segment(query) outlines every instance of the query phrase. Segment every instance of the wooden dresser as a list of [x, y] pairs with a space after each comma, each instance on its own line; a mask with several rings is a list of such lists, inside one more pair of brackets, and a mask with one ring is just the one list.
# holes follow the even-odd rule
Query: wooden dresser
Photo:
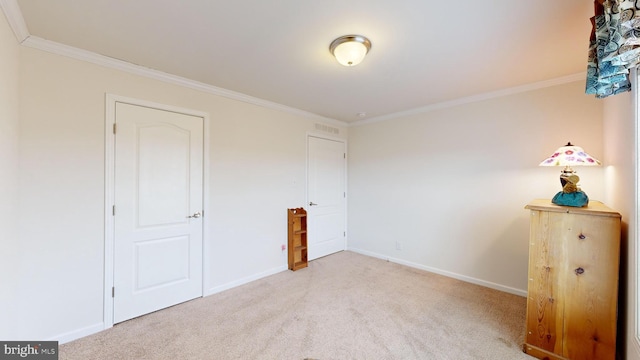
[[616, 332], [621, 216], [598, 201], [590, 201], [588, 206], [582, 208], [558, 206], [547, 200], [534, 200], [525, 207], [530, 210], [530, 229], [528, 283], [528, 295], [524, 352], [540, 359], [581, 359], [614, 360], [616, 353]]

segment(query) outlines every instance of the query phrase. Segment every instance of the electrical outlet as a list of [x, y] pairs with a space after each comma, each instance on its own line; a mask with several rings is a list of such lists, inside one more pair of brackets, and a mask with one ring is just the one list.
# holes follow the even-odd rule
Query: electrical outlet
[[402, 250], [402, 245], [400, 241], [396, 241], [396, 250]]

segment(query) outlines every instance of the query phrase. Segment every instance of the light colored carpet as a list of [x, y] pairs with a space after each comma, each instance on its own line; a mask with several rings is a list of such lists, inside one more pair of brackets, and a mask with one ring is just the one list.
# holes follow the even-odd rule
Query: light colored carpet
[[524, 298], [351, 252], [341, 252], [309, 263], [309, 267], [295, 272], [287, 271], [217, 294], [185, 303], [119, 324], [108, 330], [60, 346], [60, 359], [274, 359], [300, 360], [308, 358], [323, 360], [360, 359], [510, 359], [534, 359], [521, 352], [524, 335], [526, 302]]

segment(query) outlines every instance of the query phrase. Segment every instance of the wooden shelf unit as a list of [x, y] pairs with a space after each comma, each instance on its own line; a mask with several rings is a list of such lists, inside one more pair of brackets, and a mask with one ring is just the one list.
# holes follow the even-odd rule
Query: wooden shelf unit
[[294, 271], [308, 266], [307, 257], [307, 212], [302, 208], [295, 208], [287, 210], [288, 216], [288, 268]]
[[598, 201], [590, 201], [587, 207], [570, 207], [554, 205], [548, 200], [535, 200], [525, 207], [530, 210], [530, 223], [528, 291], [524, 352], [539, 359], [562, 360], [570, 359], [599, 360], [614, 360], [616, 356], [616, 334], [621, 216]]

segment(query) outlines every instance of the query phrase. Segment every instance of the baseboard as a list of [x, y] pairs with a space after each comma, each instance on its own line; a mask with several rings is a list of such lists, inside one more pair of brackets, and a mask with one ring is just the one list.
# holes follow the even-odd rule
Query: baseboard
[[203, 295], [206, 296], [212, 295], [226, 290], [246, 284], [256, 280], [288, 270], [287, 265], [283, 265], [252, 275], [221, 285], [205, 290]]
[[104, 324], [102, 322], [82, 328], [58, 335], [46, 340], [47, 341], [57, 341], [62, 344], [88, 336], [105, 330]]
[[[347, 250], [360, 254], [393, 262], [399, 264], [438, 274], [478, 285], [521, 296], [526, 297], [527, 293], [526, 291], [463, 275], [396, 258], [356, 248], [350, 248]], [[287, 265], [283, 265], [274, 268], [205, 290], [203, 296], [208, 296], [246, 284], [256, 280], [288, 270]], [[62, 344], [106, 330], [102, 322], [55, 336], [46, 340], [53, 341], [57, 341]]]
[[[256, 280], [288, 270], [287, 265], [282, 265], [253, 275], [206, 290], [202, 296], [206, 296], [221, 292], [229, 289], [249, 283]], [[103, 322], [92, 325], [65, 333], [46, 339], [48, 341], [57, 341], [61, 344], [67, 343], [102, 331], [106, 330], [105, 324]]]
[[527, 291], [479, 279], [459, 274], [444, 270], [431, 267], [397, 258], [393, 258], [388, 256], [365, 250], [354, 248], [347, 249], [356, 253], [381, 259], [418, 269], [434, 273], [467, 282], [519, 296], [526, 297], [527, 295]]

